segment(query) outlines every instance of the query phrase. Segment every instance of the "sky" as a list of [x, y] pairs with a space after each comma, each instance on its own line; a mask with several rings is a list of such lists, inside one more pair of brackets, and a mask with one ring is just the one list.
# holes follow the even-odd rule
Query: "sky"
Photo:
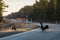
[[35, 0], [4, 0], [5, 4], [9, 6], [10, 7], [3, 9], [8, 12], [3, 12], [3, 16], [6, 16], [12, 13], [13, 12], [17, 12], [18, 11], [26, 5], [33, 5], [35, 2]]

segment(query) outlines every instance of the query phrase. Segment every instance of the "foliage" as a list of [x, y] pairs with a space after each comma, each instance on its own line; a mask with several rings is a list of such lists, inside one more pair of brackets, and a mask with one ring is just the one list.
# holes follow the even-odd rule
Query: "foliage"
[[36, 4], [35, 2], [32, 6], [26, 6], [22, 8], [17, 12], [20, 13], [20, 17], [26, 17], [26, 15], [28, 15], [30, 20], [32, 18], [34, 20], [41, 21], [39, 20], [48, 21], [53, 21], [60, 20], [59, 16], [60, 18], [60, 4], [59, 6], [60, 2], [59, 0], [50, 0], [49, 2], [46, 0], [40, 0], [38, 1], [36, 0]]
[[49, 19], [54, 20], [54, 4], [53, 0], [49, 0], [51, 1], [48, 3], [47, 9], [47, 13], [46, 20], [51, 20]]
[[60, 0], [57, 0], [56, 11], [57, 14], [55, 15], [57, 15], [56, 18], [59, 22], [60, 20]]
[[3, 19], [2, 15], [3, 7], [4, 3], [2, 1], [4, 0], [0, 0], [0, 23]]

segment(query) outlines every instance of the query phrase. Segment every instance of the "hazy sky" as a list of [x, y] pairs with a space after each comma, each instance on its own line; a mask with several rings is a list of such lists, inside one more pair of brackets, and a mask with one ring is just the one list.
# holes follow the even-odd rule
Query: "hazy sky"
[[11, 13], [12, 12], [16, 12], [20, 10], [18, 9], [20, 9], [26, 5], [33, 5], [34, 2], [35, 4], [35, 0], [4, 0], [5, 4], [10, 6], [9, 7], [4, 9], [8, 12], [5, 12], [4, 11], [3, 16], [5, 16]]

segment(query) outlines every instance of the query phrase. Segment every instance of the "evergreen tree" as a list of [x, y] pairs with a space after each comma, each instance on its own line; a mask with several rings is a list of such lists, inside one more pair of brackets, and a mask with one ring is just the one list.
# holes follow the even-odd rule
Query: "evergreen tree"
[[48, 4], [47, 8], [47, 12], [46, 19], [50, 21], [54, 20], [54, 2], [55, 1], [51, 0], [50, 1]]
[[3, 10], [6, 9], [3, 7], [8, 7], [8, 5], [6, 6], [3, 1], [4, 0], [0, 0], [0, 22], [2, 22], [3, 18], [2, 14], [3, 16], [3, 12], [7, 12]]
[[3, 5], [4, 5], [2, 1], [4, 0], [0, 0], [0, 23], [3, 19], [2, 14], [3, 9]]
[[57, 18], [55, 19], [60, 20], [60, 0], [57, 0], [57, 5], [56, 9], [57, 13], [56, 11]]
[[41, 1], [43, 0], [38, 1], [40, 2], [36, 1], [36, 2], [33, 6], [34, 10], [33, 11], [33, 18], [37, 20], [41, 20], [41, 19], [45, 20], [46, 16], [46, 10], [47, 12], [46, 8], [48, 3], [49, 2], [45, 0]]

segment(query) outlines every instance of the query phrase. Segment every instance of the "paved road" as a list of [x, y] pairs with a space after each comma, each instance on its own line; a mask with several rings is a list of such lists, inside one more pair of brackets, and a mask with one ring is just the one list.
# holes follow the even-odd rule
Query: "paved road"
[[2, 38], [0, 38], [0, 40], [60, 40], [60, 32], [58, 31], [48, 31], [46, 30], [45, 32], [41, 32], [40, 28], [33, 30], [27, 32], [21, 33], [14, 35]]
[[[43, 23], [44, 27], [45, 25], [49, 25], [49, 30], [48, 28], [45, 32], [41, 32], [40, 28], [30, 31], [22, 33], [17, 34], [15, 35], [14, 33], [14, 35], [2, 38], [0, 38], [0, 40], [60, 40], [60, 24], [55, 24]], [[41, 25], [38, 23], [33, 23], [36, 25]]]
[[[60, 31], [60, 24], [56, 24], [50, 23], [43, 23], [43, 26], [48, 25], [49, 25], [49, 27], [48, 31]], [[36, 23], [34, 22], [35, 25], [39, 25], [40, 27], [40, 23]]]
[[16, 31], [14, 32], [0, 32], [0, 38], [8, 36], [15, 34], [22, 33], [24, 31]]

